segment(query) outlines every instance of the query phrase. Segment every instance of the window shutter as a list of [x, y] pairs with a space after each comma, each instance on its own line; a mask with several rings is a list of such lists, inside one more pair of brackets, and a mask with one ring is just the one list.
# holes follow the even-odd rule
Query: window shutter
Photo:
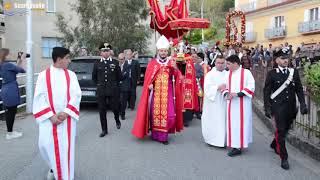
[[281, 16], [281, 27], [285, 27], [286, 26], [285, 21], [285, 20], [284, 16]]
[[271, 17], [270, 26], [270, 28], [274, 28], [275, 26], [275, 17]]
[[310, 10], [308, 9], [309, 10], [305, 10], [304, 15], [304, 22], [308, 22], [310, 19], [309, 15], [310, 17]]

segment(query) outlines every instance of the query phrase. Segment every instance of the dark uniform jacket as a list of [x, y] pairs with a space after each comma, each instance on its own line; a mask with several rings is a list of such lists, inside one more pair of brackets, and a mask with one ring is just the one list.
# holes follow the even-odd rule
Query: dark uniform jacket
[[94, 66], [92, 74], [92, 79], [97, 85], [97, 96], [119, 96], [120, 89], [121, 71], [118, 61], [111, 58], [107, 60], [102, 60], [95, 63]]
[[289, 69], [285, 75], [280, 69], [276, 68], [268, 72], [265, 84], [264, 91], [264, 103], [265, 111], [271, 113], [275, 118], [277, 120], [285, 122], [290, 123], [294, 120], [298, 111], [296, 101], [296, 96], [297, 94], [301, 109], [306, 107], [304, 96], [303, 88], [300, 80], [299, 73], [295, 68], [294, 72], [293, 79], [289, 86], [285, 89], [277, 96], [273, 100], [270, 98], [271, 94], [277, 90], [288, 78], [289, 74]]

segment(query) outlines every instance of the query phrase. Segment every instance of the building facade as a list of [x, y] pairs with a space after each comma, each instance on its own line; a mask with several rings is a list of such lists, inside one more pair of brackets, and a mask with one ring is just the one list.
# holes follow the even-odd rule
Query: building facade
[[[302, 43], [312, 45], [320, 42], [320, 0], [235, 0], [235, 10], [240, 10], [246, 13], [246, 41], [245, 46], [253, 47], [257, 44], [264, 45], [265, 48], [270, 43], [276, 46], [278, 46], [287, 42], [292, 45], [294, 49]], [[236, 19], [238, 27], [240, 29], [240, 21]]]
[[[63, 14], [67, 17], [72, 17], [73, 21], [69, 24], [76, 24], [77, 20], [76, 16], [71, 9], [70, 3], [75, 3], [77, 0], [33, 0], [33, 4], [41, 3], [44, 4], [44, 9], [32, 9], [32, 36], [33, 46], [32, 57], [29, 59], [33, 61], [34, 69], [35, 73], [42, 71], [52, 63], [51, 53], [53, 47], [61, 45], [60, 41], [61, 35], [58, 31], [55, 24], [57, 19], [55, 14], [59, 13]], [[26, 52], [27, 26], [26, 14], [23, 9], [13, 9], [11, 13], [5, 13], [0, 16], [0, 22], [3, 18], [3, 22], [5, 26], [0, 28], [0, 47], [10, 48], [10, 59], [15, 60], [18, 52]], [[10, 8], [14, 8], [15, 4], [13, 3], [26, 3], [26, 0], [16, 0], [14, 1], [4, 1], [3, 7], [6, 8], [7, 5]], [[6, 2], [11, 3], [9, 6]]]

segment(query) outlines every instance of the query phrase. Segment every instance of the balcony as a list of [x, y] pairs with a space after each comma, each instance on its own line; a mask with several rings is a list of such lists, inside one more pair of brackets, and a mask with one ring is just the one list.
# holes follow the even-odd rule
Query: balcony
[[287, 33], [286, 32], [286, 28], [285, 26], [283, 27], [276, 27], [268, 29], [265, 29], [265, 38], [270, 39], [274, 39], [283, 38], [285, 37]]
[[236, 9], [243, 11], [244, 12], [248, 12], [256, 10], [257, 4], [256, 2], [250, 2], [250, 3], [239, 5], [240, 6]]
[[271, 6], [282, 3], [286, 1], [289, 1], [287, 0], [267, 0], [267, 6]]
[[309, 34], [320, 33], [320, 20], [314, 20], [316, 21], [301, 22], [299, 23], [298, 28], [298, 32], [302, 34]]
[[247, 32], [245, 35], [245, 42], [247, 43], [251, 43], [256, 41], [257, 37], [257, 33], [255, 32]]
[[256, 0], [256, 1], [248, 3], [242, 3], [235, 7], [236, 10], [240, 10], [246, 13], [254, 11], [258, 11], [260, 10], [272, 8], [274, 7], [283, 5], [291, 3], [296, 1], [298, 0]]

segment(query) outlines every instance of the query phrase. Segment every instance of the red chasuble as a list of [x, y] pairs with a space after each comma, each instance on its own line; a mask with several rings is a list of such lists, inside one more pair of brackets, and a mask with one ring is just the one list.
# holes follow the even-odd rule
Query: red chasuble
[[[181, 89], [182, 91], [181, 80], [181, 75], [180, 71], [176, 70], [172, 67], [172, 61], [168, 62], [168, 66], [165, 68], [161, 68], [161, 65], [154, 59], [150, 61], [147, 67], [145, 75], [145, 79], [141, 97], [140, 100], [132, 132], [133, 135], [138, 138], [142, 138], [149, 133], [148, 132], [150, 126], [150, 122], [148, 108], [149, 106], [148, 101], [150, 93], [149, 85], [154, 84], [155, 89], [162, 85], [157, 82], [157, 78], [167, 76], [171, 70], [171, 74], [174, 74], [176, 80], [175, 83], [175, 95], [176, 99], [175, 104], [175, 112], [176, 116], [175, 121], [175, 128], [170, 129], [169, 133], [173, 133], [177, 131], [181, 131], [183, 128], [182, 104], [182, 96]], [[160, 131], [161, 128], [161, 123], [165, 123], [160, 121], [158, 127]], [[167, 130], [163, 129], [161, 130], [165, 132]], [[164, 103], [163, 101], [159, 103]], [[161, 91], [163, 90], [165, 89], [161, 89]], [[158, 94], [154, 94], [155, 96]], [[158, 114], [154, 114], [154, 116], [156, 115]], [[157, 123], [156, 121], [153, 123]]]

